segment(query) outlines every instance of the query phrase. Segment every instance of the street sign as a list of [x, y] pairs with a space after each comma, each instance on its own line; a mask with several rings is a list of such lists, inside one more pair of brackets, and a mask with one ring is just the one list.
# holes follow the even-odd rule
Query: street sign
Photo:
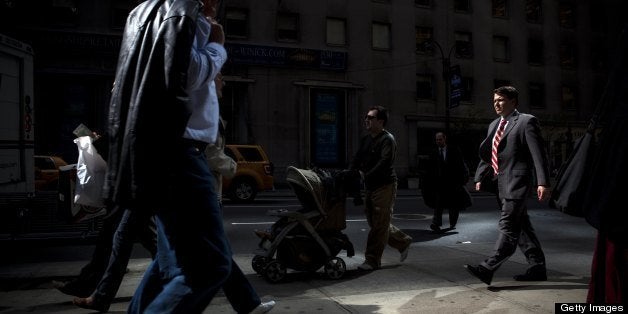
[[450, 83], [449, 81], [450, 87], [450, 103], [449, 107], [452, 108], [459, 106], [463, 91], [462, 80], [461, 73], [459, 65], [455, 65], [450, 68]]

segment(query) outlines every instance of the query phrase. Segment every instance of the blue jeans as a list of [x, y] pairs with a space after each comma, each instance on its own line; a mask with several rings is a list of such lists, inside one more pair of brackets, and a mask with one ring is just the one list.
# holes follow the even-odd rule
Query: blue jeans
[[101, 304], [110, 304], [113, 300], [119, 288], [124, 276], [134, 244], [136, 237], [140, 237], [145, 246], [154, 258], [157, 250], [155, 224], [150, 214], [141, 211], [133, 210], [126, 210], [118, 209], [122, 212], [122, 216], [114, 234], [110, 257], [108, 266], [93, 295]]
[[173, 166], [175, 167], [168, 180], [170, 195], [156, 196], [164, 198], [164, 207], [157, 211], [156, 219], [158, 243], [157, 256], [148, 268], [133, 297], [128, 309], [128, 313], [202, 313], [219, 289], [223, 288], [236, 312], [247, 313], [260, 304], [260, 299], [233, 259], [231, 249], [223, 227], [222, 215], [213, 186], [213, 180], [204, 153], [192, 145], [184, 144], [181, 155]]

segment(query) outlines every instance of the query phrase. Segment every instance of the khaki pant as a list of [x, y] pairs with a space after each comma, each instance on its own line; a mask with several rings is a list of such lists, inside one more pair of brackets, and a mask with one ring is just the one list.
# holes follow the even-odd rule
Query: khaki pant
[[381, 267], [381, 258], [386, 245], [387, 244], [401, 252], [409, 245], [411, 244], [412, 238], [391, 224], [391, 220], [396, 196], [397, 185], [396, 182], [380, 187], [373, 191], [366, 191], [365, 212], [370, 229], [367, 240], [367, 245], [365, 253], [366, 263], [377, 268]]

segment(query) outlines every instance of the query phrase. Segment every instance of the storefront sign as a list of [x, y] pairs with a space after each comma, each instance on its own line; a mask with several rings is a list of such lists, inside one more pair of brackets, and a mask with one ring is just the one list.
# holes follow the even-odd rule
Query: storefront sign
[[346, 70], [346, 62], [347, 56], [346, 52], [317, 50], [310, 49], [252, 45], [226, 43], [226, 47], [230, 61], [236, 64], [296, 67], [311, 68], [325, 70]]

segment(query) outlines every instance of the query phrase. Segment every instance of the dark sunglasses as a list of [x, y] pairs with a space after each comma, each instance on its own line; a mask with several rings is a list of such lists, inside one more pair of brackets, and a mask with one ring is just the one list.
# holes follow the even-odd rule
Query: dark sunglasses
[[365, 116], [365, 120], [372, 120], [377, 118], [377, 116], [367, 115]]

